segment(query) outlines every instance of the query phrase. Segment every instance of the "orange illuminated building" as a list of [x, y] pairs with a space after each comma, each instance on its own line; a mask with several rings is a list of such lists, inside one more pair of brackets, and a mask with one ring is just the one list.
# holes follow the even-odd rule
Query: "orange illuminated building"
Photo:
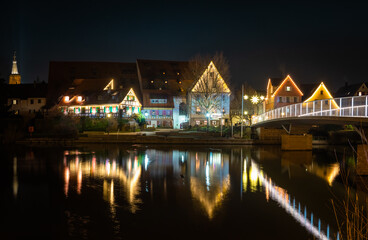
[[303, 94], [302, 92], [289, 75], [285, 79], [269, 78], [267, 86], [267, 93], [265, 103], [265, 111], [269, 111], [273, 109], [301, 102]]

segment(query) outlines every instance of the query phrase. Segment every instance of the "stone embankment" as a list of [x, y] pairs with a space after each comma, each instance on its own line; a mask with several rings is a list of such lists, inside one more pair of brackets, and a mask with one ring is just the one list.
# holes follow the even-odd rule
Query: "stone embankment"
[[74, 139], [43, 138], [29, 138], [16, 142], [21, 144], [38, 145], [58, 145], [71, 146], [81, 144], [97, 143], [102, 144], [114, 143], [119, 144], [168, 144], [179, 145], [183, 144], [190, 145], [248, 145], [257, 144], [257, 141], [244, 139], [230, 138], [214, 136], [210, 136], [203, 134], [188, 134], [184, 135], [156, 134], [147, 135], [143, 134], [116, 134], [96, 133], [91, 134], [86, 134]]

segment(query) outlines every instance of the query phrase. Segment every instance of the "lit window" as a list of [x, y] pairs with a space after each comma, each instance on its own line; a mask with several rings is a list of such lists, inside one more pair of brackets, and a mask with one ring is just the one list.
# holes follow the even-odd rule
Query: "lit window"
[[15, 105], [17, 104], [17, 100], [13, 99], [15, 100], [12, 101], [14, 106]]
[[290, 86], [286, 86], [286, 91], [291, 91], [291, 87]]
[[64, 99], [64, 101], [69, 101], [70, 97], [69, 99], [69, 96], [65, 96]]
[[154, 82], [152, 79], [151, 81], [152, 85]]
[[81, 102], [82, 100], [82, 96], [78, 96], [77, 99], [78, 102]]
[[196, 112], [200, 112], [201, 111], [199, 106], [198, 108], [197, 106], [196, 111]]
[[362, 92], [359, 92], [359, 96], [363, 95], [362, 94]]

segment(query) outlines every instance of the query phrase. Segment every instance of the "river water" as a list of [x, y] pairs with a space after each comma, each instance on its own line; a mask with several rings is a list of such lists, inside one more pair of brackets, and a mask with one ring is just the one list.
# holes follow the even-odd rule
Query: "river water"
[[[341, 180], [341, 171], [354, 166], [354, 157], [350, 147], [329, 147], [305, 151], [285, 152], [280, 150], [279, 146], [220, 147], [188, 146], [172, 146], [168, 147], [135, 145], [131, 146], [105, 145], [89, 145], [71, 148], [51, 147], [26, 147], [2, 148], [1, 187], [2, 197], [1, 210], [2, 216], [1, 239], [28, 239], [34, 237], [41, 239], [248, 239], [336, 239], [337, 226], [331, 200], [344, 200], [344, 186]], [[363, 200], [367, 202], [367, 194], [354, 184], [352, 188], [357, 189]]]

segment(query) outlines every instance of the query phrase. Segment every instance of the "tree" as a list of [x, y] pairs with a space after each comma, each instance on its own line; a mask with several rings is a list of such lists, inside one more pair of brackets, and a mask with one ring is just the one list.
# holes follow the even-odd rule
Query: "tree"
[[[200, 112], [205, 114], [208, 119], [209, 114], [224, 111], [221, 108], [225, 96], [229, 97], [230, 93], [228, 85], [227, 86], [230, 76], [229, 69], [229, 65], [222, 53], [217, 53], [214, 55], [205, 57], [198, 55], [192, 59], [189, 63], [187, 72], [185, 74], [185, 79], [194, 79], [194, 84], [190, 90], [190, 98], [192, 102], [190, 107], [192, 112], [198, 112], [196, 108], [199, 108]], [[209, 125], [209, 121], [207, 121], [207, 126]]]

